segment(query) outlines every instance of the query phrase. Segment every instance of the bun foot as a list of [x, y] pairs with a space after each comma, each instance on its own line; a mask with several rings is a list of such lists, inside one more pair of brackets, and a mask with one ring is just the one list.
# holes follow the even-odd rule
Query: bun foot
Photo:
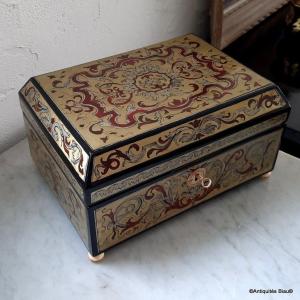
[[267, 179], [270, 178], [270, 177], [272, 173], [273, 172], [269, 172], [264, 174], [260, 177], [263, 179]]
[[88, 251], [88, 257], [91, 261], [97, 263], [95, 262], [100, 262], [104, 257], [104, 252], [103, 252], [96, 256], [92, 256]]

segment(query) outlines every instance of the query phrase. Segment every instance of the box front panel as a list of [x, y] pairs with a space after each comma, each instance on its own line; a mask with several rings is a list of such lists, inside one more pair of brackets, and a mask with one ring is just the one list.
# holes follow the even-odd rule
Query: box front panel
[[85, 207], [70, 183], [67, 179], [64, 174], [48, 152], [38, 135], [26, 119], [25, 118], [25, 123], [27, 131], [28, 140], [32, 157], [41, 174], [54, 192], [61, 205], [83, 241], [88, 249], [89, 248], [88, 227], [87, 212]]
[[91, 203], [93, 204], [111, 196], [129, 189], [146, 181], [162, 175], [175, 169], [191, 163], [215, 152], [219, 151], [236, 143], [238, 143], [249, 138], [281, 125], [286, 121], [288, 114], [284, 113], [273, 117], [260, 123], [256, 124], [225, 137], [219, 139], [201, 147], [188, 152], [161, 163], [155, 166], [131, 175], [127, 174], [125, 178], [117, 181], [104, 187], [97, 189], [91, 193]]
[[[142, 231], [190, 208], [195, 205], [259, 175], [266, 173], [272, 169], [277, 155], [282, 133], [282, 128], [273, 132], [254, 139], [239, 146], [235, 146], [223, 153], [159, 181], [148, 185], [131, 194], [97, 208], [94, 211], [98, 252], [103, 251], [130, 237], [135, 235]], [[212, 183], [210, 187], [206, 188], [201, 184], [190, 185], [193, 174], [200, 170], [205, 173], [202, 178], [210, 179]], [[204, 182], [200, 180], [199, 183]]]

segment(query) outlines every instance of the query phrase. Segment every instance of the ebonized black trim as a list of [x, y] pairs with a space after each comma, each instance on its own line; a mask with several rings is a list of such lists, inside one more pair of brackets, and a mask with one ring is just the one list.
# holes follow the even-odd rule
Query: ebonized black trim
[[96, 227], [95, 214], [95, 210], [90, 207], [87, 207], [88, 221], [90, 226], [89, 231], [91, 246], [91, 250], [90, 248], [91, 253], [93, 256], [97, 256], [97, 255], [102, 252], [98, 250], [97, 236]]

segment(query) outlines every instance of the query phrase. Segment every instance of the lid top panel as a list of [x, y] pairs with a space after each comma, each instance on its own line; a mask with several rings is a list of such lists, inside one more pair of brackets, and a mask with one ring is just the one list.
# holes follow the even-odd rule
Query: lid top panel
[[38, 76], [35, 78], [57, 107], [63, 114], [74, 128], [93, 150], [101, 149], [119, 142], [161, 127], [226, 102], [234, 98], [268, 84], [269, 82], [194, 35], [188, 35], [140, 49], [72, 67]]

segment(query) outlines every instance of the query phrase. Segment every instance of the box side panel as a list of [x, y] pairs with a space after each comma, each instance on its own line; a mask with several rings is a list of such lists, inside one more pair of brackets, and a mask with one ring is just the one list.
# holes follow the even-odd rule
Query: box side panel
[[113, 183], [104, 186], [91, 192], [91, 204], [94, 204], [118, 193], [122, 192], [149, 180], [162, 175], [196, 161], [232, 145], [276, 127], [280, 126], [287, 120], [288, 113], [282, 113], [262, 122], [234, 133], [228, 136], [224, 137], [188, 152], [163, 162], [147, 169], [131, 175], [127, 173], [124, 178]]
[[58, 117], [38, 90], [32, 83], [30, 80], [21, 90], [20, 92], [23, 97], [30, 107], [32, 111], [37, 117], [41, 122], [53, 140], [59, 147], [62, 154], [67, 158], [71, 165], [82, 180], [85, 181], [87, 173], [87, 168], [89, 160], [89, 155], [83, 148]]
[[[101, 252], [149, 228], [229, 189], [255, 177], [270, 171], [273, 167], [276, 159], [283, 129], [279, 129], [270, 133], [266, 134], [240, 145], [235, 146], [223, 153], [156, 182], [147, 185], [133, 193], [122, 197], [114, 201], [108, 201], [100, 207], [95, 207], [95, 220], [98, 252]], [[208, 188], [203, 188], [201, 184], [192, 187], [188, 184], [191, 174], [200, 169], [205, 171], [205, 178], [212, 179], [212, 185]]]
[[286, 101], [276, 88], [270, 90], [214, 112], [154, 135], [110, 151], [94, 157], [92, 169], [91, 181], [96, 182], [112, 175], [142, 164], [184, 147], [235, 127], [282, 108], [286, 106]]
[[78, 195], [68, 180], [55, 161], [49, 153], [40, 138], [28, 121], [25, 119], [27, 134], [32, 158], [39, 170], [41, 174], [54, 192], [60, 204], [71, 221], [87, 248], [89, 249], [89, 244], [88, 221], [86, 208], [83, 204]]
[[62, 159], [58, 154], [50, 142], [41, 129], [29, 110], [25, 105], [21, 99], [20, 103], [22, 110], [26, 120], [35, 131], [39, 137], [49, 153], [52, 158], [60, 168], [64, 174], [75, 190], [81, 198], [82, 199], [84, 199], [84, 191], [82, 187], [80, 186], [78, 182], [72, 174], [70, 170], [66, 165]]

